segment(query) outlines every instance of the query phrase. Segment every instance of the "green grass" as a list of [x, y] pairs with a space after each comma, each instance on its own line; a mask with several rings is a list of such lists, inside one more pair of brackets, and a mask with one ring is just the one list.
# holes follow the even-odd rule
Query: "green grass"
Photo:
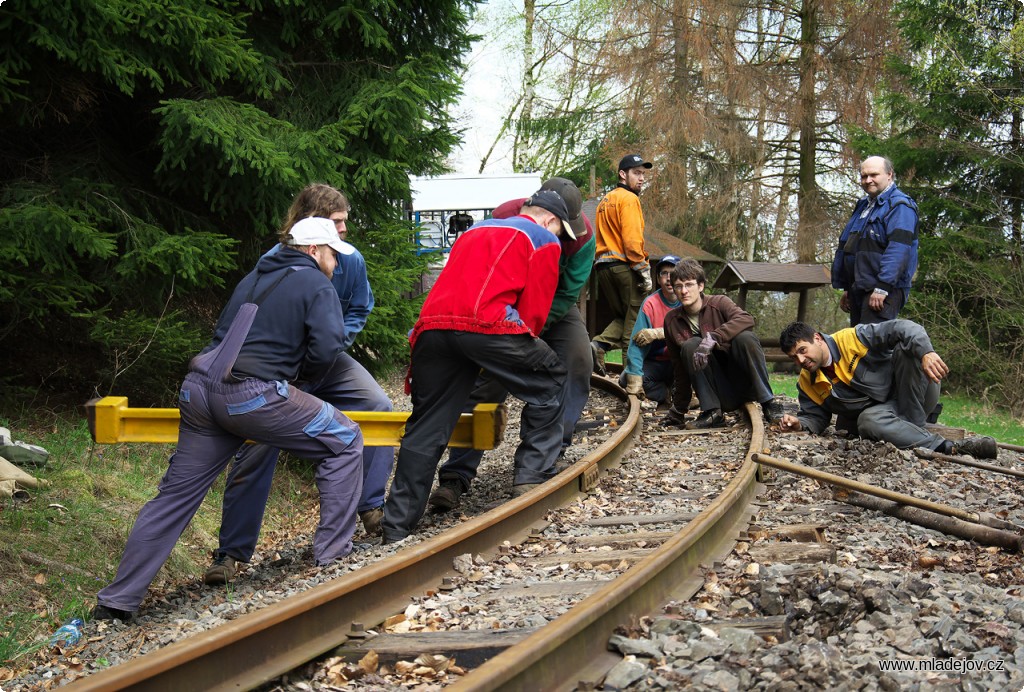
[[[46, 469], [23, 469], [48, 483], [47, 487], [30, 490], [28, 500], [0, 498], [0, 572], [4, 586], [0, 596], [0, 665], [18, 669], [31, 663], [52, 632], [73, 616], [87, 620], [98, 590], [112, 579], [129, 531], [142, 505], [156, 495], [157, 484], [166, 470], [172, 446], [152, 444], [92, 445], [84, 419], [40, 413], [38, 421], [0, 420], [0, 425], [11, 429], [13, 437], [44, 446], [51, 454]], [[217, 540], [224, 480], [217, 482], [154, 583], [154, 587], [194, 579], [204, 570]], [[265, 534], [302, 520], [316, 505], [316, 489], [310, 464], [285, 460], [279, 465], [265, 522]]]
[[[963, 428], [979, 435], [988, 435], [1003, 443], [1018, 445], [1024, 445], [1024, 420], [1018, 419], [1006, 412], [953, 393], [943, 392], [940, 400], [943, 405], [943, 410], [939, 419], [940, 424], [952, 427]], [[771, 372], [770, 379], [772, 388], [775, 393], [797, 398], [797, 376]]]

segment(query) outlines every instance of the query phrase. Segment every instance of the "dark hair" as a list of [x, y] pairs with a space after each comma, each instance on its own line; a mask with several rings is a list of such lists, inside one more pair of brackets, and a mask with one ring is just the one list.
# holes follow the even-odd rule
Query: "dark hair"
[[350, 210], [350, 205], [345, 195], [336, 189], [328, 185], [320, 183], [311, 183], [298, 193], [290, 206], [280, 230], [280, 241], [286, 243], [291, 227], [300, 220], [314, 216], [328, 218], [336, 212]]
[[699, 284], [706, 284], [706, 276], [702, 267], [696, 260], [690, 259], [685, 259], [675, 265], [671, 275], [671, 283], [682, 282], [694, 280]]
[[786, 326], [782, 331], [779, 338], [780, 346], [781, 350], [788, 355], [796, 346], [799, 341], [813, 342], [816, 330], [808, 324], [803, 322], [795, 321]]

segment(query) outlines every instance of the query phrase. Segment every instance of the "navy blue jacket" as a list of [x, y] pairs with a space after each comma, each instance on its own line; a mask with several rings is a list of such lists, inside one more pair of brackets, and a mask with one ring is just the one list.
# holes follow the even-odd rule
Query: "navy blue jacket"
[[837, 289], [869, 292], [876, 288], [888, 291], [894, 288], [909, 290], [917, 267], [918, 251], [918, 209], [912, 199], [893, 184], [872, 201], [868, 196], [861, 198], [856, 205], [852, 216], [840, 236], [832, 267], [832, 286]]
[[[344, 349], [348, 349], [365, 326], [367, 319], [375, 304], [375, 299], [368, 281], [365, 259], [358, 250], [345, 241], [340, 242], [352, 248], [351, 254], [336, 253], [337, 265], [331, 279], [339, 298], [344, 316], [345, 328]], [[276, 244], [263, 256], [275, 254], [279, 251], [282, 245]]]
[[203, 352], [207, 352], [221, 342], [239, 308], [244, 302], [252, 302], [279, 279], [285, 277], [262, 301], [232, 371], [237, 378], [252, 377], [267, 381], [316, 381], [328, 371], [344, 348], [345, 342], [344, 318], [336, 290], [312, 257], [291, 247], [283, 247], [276, 253], [262, 257], [253, 271], [241, 280], [219, 318], [213, 339]]

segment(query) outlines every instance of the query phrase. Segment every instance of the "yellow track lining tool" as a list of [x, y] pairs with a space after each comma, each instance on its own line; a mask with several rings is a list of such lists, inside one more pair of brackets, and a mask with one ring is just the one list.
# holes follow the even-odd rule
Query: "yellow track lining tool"
[[[108, 396], [86, 402], [89, 430], [94, 441], [101, 444], [128, 443], [173, 443], [177, 442], [180, 414], [177, 408], [128, 408], [128, 397]], [[483, 450], [494, 449], [502, 440], [507, 419], [507, 408], [502, 404], [478, 404], [471, 413], [462, 413], [448, 446]], [[344, 411], [346, 415], [361, 427], [365, 446], [398, 446], [405, 431], [405, 425], [409, 412], [380, 412]]]

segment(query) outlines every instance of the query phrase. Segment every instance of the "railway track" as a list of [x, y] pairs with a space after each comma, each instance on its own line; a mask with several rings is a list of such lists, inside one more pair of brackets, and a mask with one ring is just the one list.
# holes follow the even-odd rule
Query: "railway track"
[[[526, 496], [494, 506], [496, 498], [485, 491], [465, 497], [464, 517], [429, 516], [421, 539], [356, 555], [336, 578], [251, 613], [230, 615], [226, 624], [153, 649], [134, 660], [79, 678], [71, 689], [182, 689], [202, 680], [202, 688], [346, 689], [396, 689], [402, 677], [465, 689], [594, 689], [608, 675], [654, 689], [708, 682], [702, 675], [734, 676], [742, 688], [749, 656], [741, 666], [727, 655], [684, 665], [661, 685], [648, 671], [665, 666], [672, 656], [643, 658], [672, 632], [689, 640], [738, 625], [778, 646], [788, 646], [801, 618], [811, 618], [820, 632], [836, 632], [819, 609], [809, 616], [786, 601], [785, 589], [763, 588], [765, 579], [793, 577], [833, 585], [860, 559], [857, 545], [828, 544], [834, 533], [845, 540], [859, 523], [890, 528], [902, 523], [842, 504], [815, 482], [770, 471], [769, 502], [756, 499], [754, 454], [770, 454], [758, 408], [752, 406], [753, 424], [707, 433], [664, 431], [650, 424], [655, 417], [604, 380], [594, 380], [598, 387], [583, 425], [585, 454], [558, 478]], [[806, 463], [839, 471], [857, 471], [842, 454], [852, 454], [877, 473], [880, 459], [908, 460], [913, 455], [870, 443], [801, 436], [772, 435], [772, 445]], [[1010, 522], [1024, 523], [1018, 506], [995, 508]], [[956, 546], [979, 562], [993, 555], [959, 542]], [[722, 601], [725, 594], [750, 596], [751, 608]], [[786, 680], [766, 665], [763, 681]], [[676, 630], [681, 622], [697, 623], [697, 631]], [[779, 501], [781, 489], [794, 490], [796, 498]], [[883, 471], [870, 480], [896, 485]], [[877, 557], [886, 551], [871, 545], [863, 554]], [[945, 474], [937, 484], [957, 487]], [[1010, 584], [1015, 573], [1008, 566], [1003, 577]], [[776, 609], [774, 594], [787, 605]]]
[[[597, 395], [581, 428], [592, 449], [553, 481], [519, 499], [502, 503], [478, 514], [422, 540], [403, 542], [389, 556], [383, 546], [356, 555], [344, 574], [308, 590], [165, 646], [137, 646], [131, 660], [78, 677], [71, 689], [180, 689], [202, 679], [205, 689], [257, 687], [343, 645], [355, 649], [364, 628], [383, 635], [378, 625], [433, 595], [474, 585], [474, 567], [456, 569], [468, 561], [482, 572], [493, 572], [492, 558], [504, 573], [514, 572], [537, 593], [575, 591], [561, 617], [511, 633], [502, 622], [501, 653], [460, 681], [469, 688], [486, 688], [498, 679], [513, 685], [551, 686], [557, 676], [600, 678], [600, 666], [615, 662], [603, 654], [610, 631], [623, 620], [650, 611], [671, 595], [698, 584], [681, 576], [734, 536], [753, 491], [753, 471], [747, 443], [735, 444], [735, 467], [710, 473], [685, 461], [676, 448], [685, 440], [710, 439], [703, 435], [676, 436], [665, 452], [667, 466], [647, 465], [658, 470], [645, 481], [619, 467], [640, 433], [642, 409], [635, 399], [627, 402], [621, 390], [604, 380], [595, 380]], [[577, 658], [581, 645], [593, 653], [574, 660], [604, 661], [590, 670], [568, 670], [566, 650]], [[559, 587], [549, 576], [557, 571], [577, 584]], [[715, 499], [741, 467], [743, 479], [732, 483], [729, 495]], [[527, 659], [535, 660], [524, 669], [509, 677], [507, 667], [521, 668]], [[143, 621], [124, 630], [144, 630], [148, 622]], [[615, 498], [623, 507], [617, 511], [609, 498]], [[383, 647], [386, 639], [379, 635], [375, 645]], [[82, 674], [99, 665], [82, 665]], [[760, 440], [759, 417], [754, 440]], [[457, 632], [475, 627], [467, 622]], [[87, 646], [78, 656], [89, 656]]]

